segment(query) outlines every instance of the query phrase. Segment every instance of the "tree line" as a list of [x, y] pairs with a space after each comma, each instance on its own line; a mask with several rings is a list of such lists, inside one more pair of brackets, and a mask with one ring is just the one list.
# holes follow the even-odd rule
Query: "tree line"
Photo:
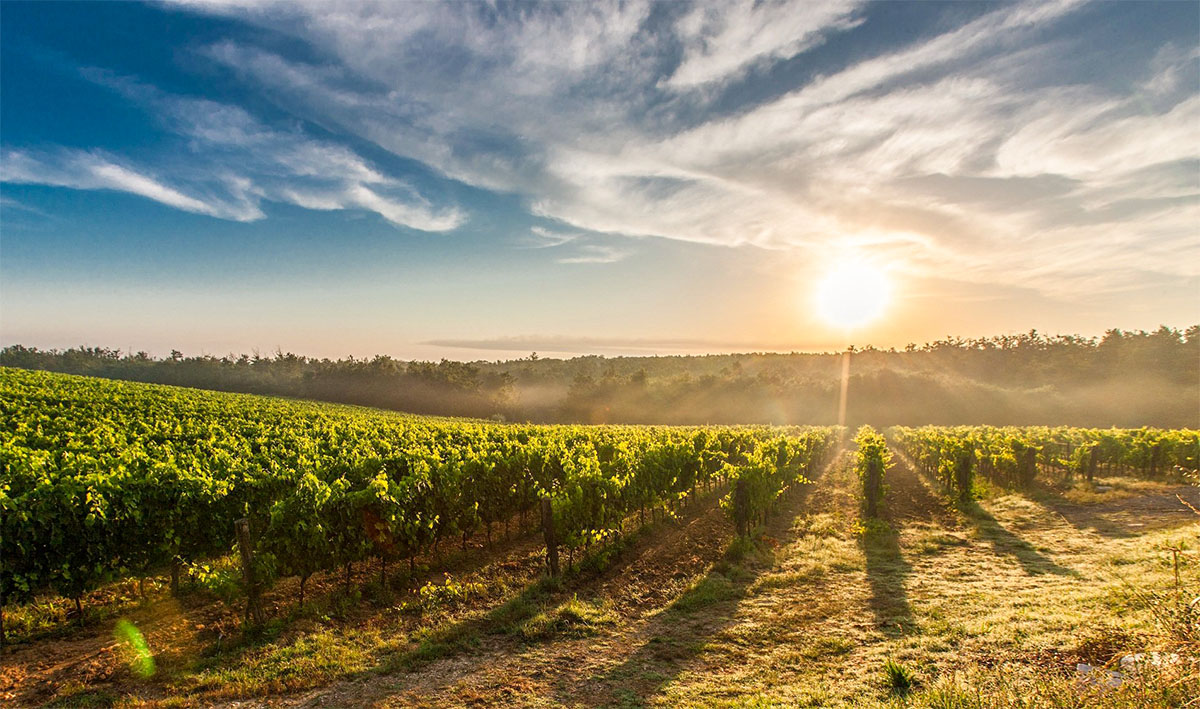
[[[825, 424], [835, 421], [843, 353], [751, 353], [696, 356], [529, 358], [496, 362], [402, 361], [382, 354], [373, 358], [318, 359], [280, 351], [270, 355], [186, 356], [177, 351], [164, 358], [93, 346], [59, 350], [13, 345], [0, 350], [0, 365], [228, 391], [279, 395], [379, 407], [410, 412], [551, 423], [626, 423], [681, 424], [730, 423]], [[1110, 330], [1101, 337], [1028, 333], [973, 339], [951, 338], [898, 349], [853, 349], [847, 423], [882, 426], [941, 424], [1120, 426], [1200, 426], [1200, 325], [1181, 330], [1164, 326], [1152, 331]]]

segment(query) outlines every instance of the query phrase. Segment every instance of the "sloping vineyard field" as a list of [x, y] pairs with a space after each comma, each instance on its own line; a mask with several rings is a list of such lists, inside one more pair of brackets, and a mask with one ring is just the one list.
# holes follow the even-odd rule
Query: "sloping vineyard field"
[[[717, 694], [770, 706], [1025, 706], [1028, 691], [1053, 706], [1174, 706], [1197, 685], [1194, 540], [1200, 432], [1193, 430], [972, 427], [862, 428], [851, 442], [840, 427], [685, 427], [533, 425], [404, 415], [363, 408], [0, 368], [0, 605], [13, 613], [0, 698], [34, 706], [48, 700], [176, 706], [198, 706], [238, 698], [297, 704], [428, 706], [471, 704], [541, 705], [549, 695], [574, 706], [706, 705]], [[1185, 660], [1116, 693], [1073, 680], [1073, 659], [1101, 662], [1148, 648]], [[107, 657], [114, 647], [134, 646], [108, 629], [116, 613], [136, 615], [164, 666], [154, 678], [139, 674], [137, 662]], [[1018, 658], [1018, 674], [997, 674], [993, 661], [965, 665], [956, 647], [965, 641], [977, 656]], [[1084, 622], [1103, 636], [1103, 652], [1077, 639]], [[557, 578], [552, 547], [581, 563]], [[251, 613], [260, 592], [274, 599], [266, 620]], [[157, 599], [130, 595], [140, 579], [151, 579]], [[1157, 608], [1190, 609], [1161, 629]], [[998, 629], [1023, 624], [1011, 637]]]
[[292, 575], [304, 580], [316, 573], [370, 559], [402, 562], [518, 518], [541, 514], [543, 498], [550, 501], [555, 536], [568, 551], [610, 539], [650, 512], [674, 509], [698, 488], [738, 480], [745, 491], [748, 517], [757, 519], [784, 489], [811, 474], [837, 443], [835, 428], [710, 428], [535, 426], [405, 416], [364, 409], [0, 368], [0, 517], [1, 591], [5, 602], [20, 602], [48, 590], [74, 600], [106, 581], [181, 568], [234, 550], [236, 520], [247, 519], [258, 551], [255, 572], [261, 581]]

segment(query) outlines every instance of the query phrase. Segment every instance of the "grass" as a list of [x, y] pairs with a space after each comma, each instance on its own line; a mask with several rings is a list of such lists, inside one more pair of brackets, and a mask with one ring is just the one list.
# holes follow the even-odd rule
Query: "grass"
[[[1100, 492], [1070, 488], [1025, 495], [989, 488], [987, 498], [960, 508], [941, 504], [921, 481], [894, 469], [884, 520], [861, 520], [852, 469], [834, 465], [804, 497], [785, 502], [757, 541], [736, 541], [720, 513], [656, 525], [642, 537], [559, 580], [537, 580], [537, 561], [499, 554], [473, 571], [456, 571], [451, 584], [438, 576], [416, 594], [380, 594], [374, 605], [341, 603], [336, 590], [316, 597], [304, 611], [285, 616], [256, 639], [229, 638], [216, 648], [209, 629], [199, 646], [159, 655], [159, 675], [149, 682], [116, 686], [75, 681], [57, 692], [57, 706], [195, 705], [324, 687], [329, 703], [387, 706], [506, 705], [773, 707], [1173, 707], [1200, 695], [1194, 616], [1178, 610], [1173, 548], [1179, 548], [1180, 598], [1200, 596], [1200, 524], [1173, 513], [1165, 486], [1134, 481]], [[1083, 682], [1075, 675], [1076, 662], [1115, 668], [1124, 654], [1156, 650], [1175, 652], [1183, 661], [1141, 668], [1116, 689]], [[675, 545], [645, 545], [673, 535], [681, 537]]]
[[890, 658], [884, 662], [883, 671], [887, 688], [895, 695], [905, 696], [916, 686], [917, 680], [915, 672], [904, 665]]
[[554, 607], [543, 608], [514, 626], [512, 631], [527, 641], [539, 642], [562, 637], [587, 637], [599, 634], [606, 627], [615, 626], [619, 621], [618, 616], [603, 603], [580, 601], [577, 596]]
[[[906, 510], [904, 520], [866, 524], [856, 521], [846, 496], [835, 488], [852, 484], [836, 472], [821, 482], [834, 487], [819, 512], [799, 516], [774, 568], [757, 579], [749, 596], [732, 611], [732, 623], [708, 639], [704, 652], [669, 685], [643, 703], [655, 706], [732, 706], [723, 696], [731, 687], [765, 706], [892, 706], [939, 707], [1038, 706], [1178, 706], [1200, 694], [1200, 670], [1176, 667], [1112, 691], [1080, 687], [1074, 676], [1075, 661], [1110, 662], [1115, 656], [1170, 644], [1152, 612], [1129, 587], [1172, 589], [1174, 582], [1169, 546], [1196, 540], [1200, 529], [1194, 522], [1115, 538], [1072, 524], [1040, 500], [996, 491], [994, 497], [950, 518]], [[1199, 593], [1197, 557], [1189, 556], [1182, 574], [1193, 596]], [[1128, 498], [1116, 496], [1101, 504], [1109, 505], [1161, 490], [1149, 485]], [[756, 638], [775, 638], [748, 648], [743, 642], [751, 631]]]
[[1069, 503], [1081, 505], [1095, 505], [1129, 498], [1142, 494], [1160, 492], [1179, 485], [1179, 480], [1163, 482], [1120, 476], [1097, 478], [1090, 483], [1085, 479], [1078, 479], [1067, 482], [1062, 490], [1056, 491], [1057, 496]]

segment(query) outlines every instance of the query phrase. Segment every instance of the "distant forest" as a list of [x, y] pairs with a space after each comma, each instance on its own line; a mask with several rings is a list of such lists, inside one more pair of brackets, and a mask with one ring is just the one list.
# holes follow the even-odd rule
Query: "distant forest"
[[[163, 359], [111, 349], [86, 347], [58, 351], [13, 345], [0, 350], [0, 365], [217, 390], [276, 395], [379, 407], [408, 412], [538, 422], [680, 424], [827, 424], [836, 421], [842, 354], [758, 353], [695, 356], [538, 358], [490, 362], [406, 362], [382, 355], [369, 359], [316, 359], [279, 351], [273, 355], [185, 356], [176, 350]], [[975, 339], [947, 339], [899, 350], [852, 349], [847, 416], [850, 424], [896, 425], [953, 424], [1200, 427], [1200, 325], [1182, 331], [1163, 326], [1152, 332], [1110, 330], [1101, 338], [1030, 333]]]

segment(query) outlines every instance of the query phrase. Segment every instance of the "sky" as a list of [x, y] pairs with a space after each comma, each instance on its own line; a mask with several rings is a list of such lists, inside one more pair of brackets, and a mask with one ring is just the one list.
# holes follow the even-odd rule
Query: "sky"
[[[1185, 328], [1200, 321], [1200, 7], [1194, 2], [726, 2], [448, 3], [189, 0], [180, 3], [0, 3], [0, 343], [43, 347], [100, 346], [165, 355], [287, 351], [323, 357], [390, 355], [406, 359], [499, 359], [529, 354], [669, 354], [742, 351], [822, 351], [1030, 331], [1099, 335], [1108, 329]], [[889, 295], [880, 317], [851, 329], [821, 317], [819, 286], [830, 273], [883, 274]]]

